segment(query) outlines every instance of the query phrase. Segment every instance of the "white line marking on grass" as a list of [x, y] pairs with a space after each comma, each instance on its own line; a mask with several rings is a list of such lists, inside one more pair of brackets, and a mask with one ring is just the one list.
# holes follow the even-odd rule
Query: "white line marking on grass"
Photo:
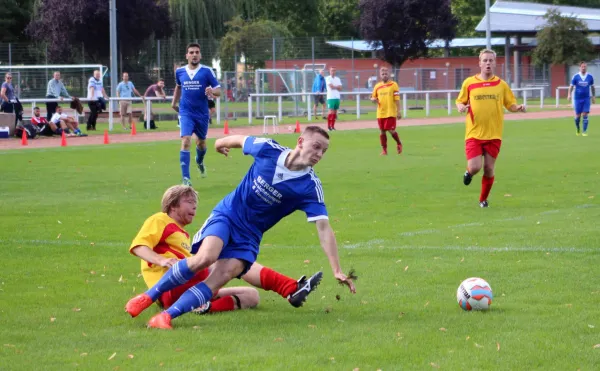
[[537, 215], [546, 215], [560, 213], [560, 210], [550, 210], [548, 211], [542, 212]]
[[20, 239], [0, 239], [0, 244], [27, 245], [58, 245], [73, 246], [73, 245], [80, 246], [91, 246], [92, 242], [94, 247], [101, 246], [127, 246], [128, 244], [124, 242], [104, 241], [98, 241], [88, 240], [84, 241], [78, 240], [46, 240], [34, 239], [30, 240]]
[[[584, 253], [593, 252], [600, 253], [600, 249], [569, 247], [554, 247], [532, 246], [512, 246], [496, 247], [474, 246], [433, 246], [411, 245], [401, 245], [399, 246], [384, 246], [383, 249], [400, 250], [441, 250], [464, 251], [493, 252], [547, 252], [578, 253]], [[342, 248], [349, 248], [353, 249], [360, 248], [372, 248], [386, 243], [380, 239], [363, 242], [365, 243], [357, 243], [350, 245], [342, 245]]]
[[[528, 216], [520, 216], [508, 218], [500, 219], [496, 219], [485, 222], [479, 222], [465, 223], [447, 226], [446, 228], [432, 229], [402, 232], [398, 236], [408, 237], [429, 234], [440, 233], [446, 229], [451, 229], [467, 227], [480, 226], [492, 224], [501, 222], [516, 221], [520, 221], [526, 218], [533, 218], [533, 217], [546, 215], [555, 214], [562, 212], [563, 210], [558, 209], [556, 210], [551, 210], [542, 212]], [[584, 204], [582, 205], [578, 205], [572, 208], [573, 209], [591, 208], [597, 206], [594, 204]]]

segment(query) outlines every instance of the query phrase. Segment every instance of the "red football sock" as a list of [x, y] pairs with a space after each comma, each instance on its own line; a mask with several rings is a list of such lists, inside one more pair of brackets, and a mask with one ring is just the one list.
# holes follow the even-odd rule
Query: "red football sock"
[[234, 298], [231, 296], [225, 296], [227, 297], [223, 297], [216, 300], [211, 303], [211, 307], [209, 311], [211, 313], [216, 312], [231, 311], [237, 309], [236, 307]]
[[332, 114], [332, 120], [331, 127], [334, 128], [335, 128], [335, 123], [337, 116], [336, 114]]
[[327, 119], [328, 129], [332, 128], [331, 127], [332, 115], [330, 112], [327, 116]]
[[284, 298], [286, 298], [290, 295], [297, 290], [297, 284], [296, 280], [286, 276], [274, 271], [269, 268], [265, 267], [261, 269], [260, 274], [261, 287], [266, 291], [272, 291], [276, 292]]
[[395, 140], [397, 144], [401, 144], [401, 142], [397, 132], [393, 132], [392, 135], [393, 139]]
[[494, 177], [489, 177], [483, 176], [482, 179], [482, 185], [480, 197], [480, 202], [483, 201], [487, 200], [493, 184], [494, 182]]
[[380, 142], [383, 149], [387, 149], [387, 136], [384, 132], [384, 134], [380, 134]]

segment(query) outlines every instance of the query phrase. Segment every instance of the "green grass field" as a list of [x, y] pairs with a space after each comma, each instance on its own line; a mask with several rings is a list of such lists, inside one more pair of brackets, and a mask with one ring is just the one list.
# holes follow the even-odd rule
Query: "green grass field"
[[[186, 315], [174, 321], [175, 331], [146, 330], [145, 323], [159, 308], [153, 307], [134, 320], [123, 312], [125, 301], [146, 288], [139, 274], [139, 260], [128, 253], [128, 246], [146, 217], [160, 209], [160, 198], [167, 187], [180, 181], [177, 142], [1, 151], [0, 232], [5, 267], [0, 274], [0, 369], [5, 370], [199, 370], [398, 370], [491, 370], [596, 370], [600, 361], [600, 329], [599, 238], [597, 223], [600, 213], [598, 198], [600, 146], [592, 120], [590, 137], [575, 137], [571, 119], [506, 122], [505, 136], [488, 209], [479, 209], [480, 175], [466, 188], [461, 182], [465, 166], [462, 124], [400, 128], [406, 151], [400, 156], [380, 157], [377, 131], [334, 132], [329, 152], [316, 170], [322, 180], [331, 221], [338, 240], [343, 268], [358, 271], [357, 294], [353, 295], [334, 281], [314, 228], [300, 212], [290, 216], [265, 235], [258, 261], [293, 277], [324, 270], [324, 280], [302, 309], [296, 309], [272, 292], [262, 292], [258, 309], [207, 316]], [[195, 171], [193, 181], [200, 195], [198, 217], [188, 229], [193, 235], [217, 201], [236, 186], [252, 160], [235, 151], [229, 159], [210, 152], [207, 158], [209, 177], [201, 180]], [[472, 276], [484, 277], [493, 287], [494, 299], [490, 312], [463, 312], [456, 303], [456, 289], [461, 281]], [[276, 139], [288, 147], [294, 144], [294, 136], [284, 134]]]

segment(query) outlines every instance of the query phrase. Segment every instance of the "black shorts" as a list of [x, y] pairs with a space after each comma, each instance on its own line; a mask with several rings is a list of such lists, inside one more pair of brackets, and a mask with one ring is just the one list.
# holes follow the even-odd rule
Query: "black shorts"
[[48, 124], [41, 124], [37, 126], [39, 129], [39, 135], [44, 136], [51, 136], [55, 133], [52, 130], [50, 125]]
[[321, 104], [325, 104], [325, 99], [323, 95], [317, 95], [319, 96], [315, 96], [315, 105]]
[[215, 104], [214, 100], [208, 100], [208, 108], [210, 109], [215, 108], [216, 104]]

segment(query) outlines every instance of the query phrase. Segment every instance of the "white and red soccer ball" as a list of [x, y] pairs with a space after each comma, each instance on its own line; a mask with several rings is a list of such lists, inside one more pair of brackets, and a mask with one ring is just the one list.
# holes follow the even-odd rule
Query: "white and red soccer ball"
[[490, 308], [493, 298], [492, 289], [488, 282], [481, 278], [473, 277], [463, 281], [458, 288], [457, 293], [457, 300], [460, 307], [465, 311], [480, 310], [487, 310]]

